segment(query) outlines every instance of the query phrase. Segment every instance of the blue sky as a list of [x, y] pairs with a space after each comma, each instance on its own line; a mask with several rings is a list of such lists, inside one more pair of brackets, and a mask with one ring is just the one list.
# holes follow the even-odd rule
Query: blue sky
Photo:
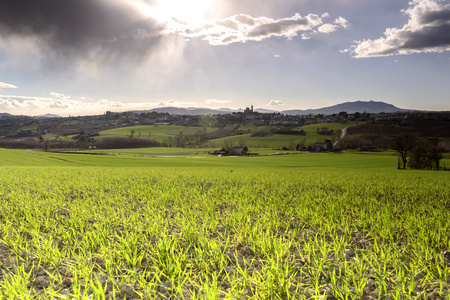
[[349, 101], [384, 101], [402, 108], [430, 110], [450, 110], [450, 2], [435, 0], [285, 0], [281, 1], [263, 0], [77, 0], [16, 0], [2, 5], [0, 12], [0, 112], [31, 115], [54, 113], [64, 116], [73, 115], [100, 114], [106, 111], [123, 111], [168, 106], [221, 108], [244, 108], [248, 106], [276, 110], [319, 108]]

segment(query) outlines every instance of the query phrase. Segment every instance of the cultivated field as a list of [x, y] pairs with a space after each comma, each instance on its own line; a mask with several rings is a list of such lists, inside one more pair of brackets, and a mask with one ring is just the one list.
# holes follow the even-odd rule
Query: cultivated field
[[214, 129], [210, 127], [206, 128], [200, 127], [187, 126], [167, 125], [144, 125], [140, 126], [132, 126], [114, 129], [106, 130], [101, 132], [98, 138], [125, 137], [130, 137], [133, 131], [133, 138], [151, 139], [159, 142], [163, 142], [167, 138], [176, 136], [180, 134], [185, 135], [192, 135], [213, 131]]
[[[242, 144], [252, 148], [276, 148], [280, 149], [284, 147], [291, 148], [295, 148], [298, 143], [306, 145], [317, 143], [322, 143], [326, 139], [337, 139], [339, 136], [332, 137], [329, 135], [323, 135], [317, 134], [317, 129], [326, 128], [336, 131], [340, 131], [344, 128], [358, 125], [354, 122], [348, 122], [344, 123], [324, 123], [302, 126], [296, 129], [302, 129], [306, 134], [305, 136], [299, 135], [291, 135], [275, 134], [268, 136], [253, 136], [252, 133], [258, 132], [266, 130], [270, 130], [271, 127], [267, 126], [262, 126], [260, 129], [258, 126], [244, 125], [238, 128], [241, 129], [250, 131], [251, 133], [209, 140], [203, 143], [203, 146], [214, 147], [221, 147], [228, 144], [237, 145]], [[272, 125], [272, 129], [277, 127]]]
[[165, 158], [89, 155], [0, 150], [0, 298], [11, 299], [313, 299], [449, 299], [450, 271], [450, 172], [434, 171], [405, 171], [396, 169], [397, 158], [393, 155], [342, 153], [301, 154], [258, 157], [215, 157], [203, 155]]
[[[229, 130], [227, 137], [215, 138], [199, 143], [201, 147], [216, 148], [220, 148], [226, 145], [237, 145], [241, 144], [253, 148], [279, 148], [286, 147], [293, 148], [300, 143], [307, 145], [321, 142], [325, 139], [336, 139], [338, 136], [332, 137], [330, 136], [317, 134], [317, 129], [326, 128], [336, 131], [342, 130], [344, 128], [354, 126], [358, 124], [354, 122], [348, 122], [346, 123], [324, 123], [297, 127], [305, 131], [306, 135], [287, 135], [270, 133], [278, 128], [277, 126], [231, 125], [226, 126], [223, 130]], [[126, 127], [101, 131], [99, 136], [95, 139], [129, 137], [153, 140], [164, 143], [169, 143], [169, 140], [174, 138], [180, 135], [185, 136], [200, 135], [217, 131], [221, 131], [216, 127], [198, 127], [170, 125], [146, 125], [142, 126], [136, 126]], [[264, 132], [269, 133], [267, 136], [255, 136], [252, 134]], [[234, 135], [237, 131], [239, 134]]]

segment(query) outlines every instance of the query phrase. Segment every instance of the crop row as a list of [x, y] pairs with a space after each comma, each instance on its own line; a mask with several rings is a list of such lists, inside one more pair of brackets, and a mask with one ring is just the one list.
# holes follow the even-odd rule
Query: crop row
[[297, 170], [255, 168], [202, 170], [183, 168], [173, 169], [115, 168], [1, 167], [0, 175], [0, 296], [9, 299], [218, 299], [388, 299], [448, 299], [450, 283], [450, 182], [447, 172], [393, 172], [383, 171], [307, 169]]

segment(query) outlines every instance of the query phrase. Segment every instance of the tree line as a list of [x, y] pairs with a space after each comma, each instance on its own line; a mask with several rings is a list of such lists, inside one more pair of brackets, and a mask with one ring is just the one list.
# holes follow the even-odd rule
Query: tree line
[[398, 169], [405, 169], [408, 167], [414, 169], [422, 169], [437, 170], [441, 169], [440, 162], [443, 156], [442, 154], [445, 150], [443, 146], [439, 144], [438, 140], [422, 138], [416, 138], [415, 136], [408, 134], [402, 135], [395, 138], [391, 148], [396, 151], [398, 155]]

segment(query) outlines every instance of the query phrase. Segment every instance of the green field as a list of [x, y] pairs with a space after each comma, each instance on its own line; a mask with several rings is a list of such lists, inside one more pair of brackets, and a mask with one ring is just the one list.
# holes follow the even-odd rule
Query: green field
[[[272, 155], [256, 157], [220, 157], [204, 154], [195, 155], [192, 149], [174, 148], [147, 148], [138, 150], [134, 153], [127, 149], [115, 150], [121, 155], [92, 155], [72, 153], [56, 153], [50, 152], [0, 149], [0, 166], [71, 166], [104, 167], [184, 167], [188, 168], [193, 167], [220, 168], [224, 167], [237, 168], [289, 168], [343, 168], [358, 169], [370, 168], [390, 170], [395, 170], [397, 163], [397, 158], [391, 153], [372, 154], [355, 152], [335, 153], [309, 153], [305, 152], [297, 154], [281, 155]], [[141, 153], [145, 154], [141, 158]]]
[[397, 158], [391, 153], [308, 153], [253, 157], [222, 157], [175, 153], [184, 149], [173, 150], [173, 157], [152, 157], [97, 155], [39, 152], [0, 149], [0, 299], [449, 299], [450, 273], [450, 172], [397, 170]]
[[109, 137], [109, 138], [120, 137], [130, 137], [132, 133], [130, 132], [134, 130], [133, 138], [151, 139], [159, 142], [163, 142], [170, 137], [174, 138], [173, 137], [180, 134], [185, 135], [193, 135], [204, 131], [209, 132], [215, 129], [211, 128], [207, 128], [188, 126], [166, 125], [144, 125], [140, 126], [135, 126], [125, 127], [114, 129], [102, 131], [98, 137], [99, 139]]
[[[238, 135], [222, 138], [212, 139], [202, 143], [199, 147], [210, 148], [220, 148], [226, 145], [230, 144], [234, 146], [243, 145], [254, 148], [272, 148], [295, 147], [298, 143], [302, 143], [306, 145], [322, 142], [331, 136], [319, 135], [315, 131], [324, 127], [337, 131], [347, 127], [353, 126], [357, 123], [347, 122], [349, 123], [326, 123], [310, 125], [299, 127], [306, 132], [306, 136], [276, 134], [264, 137], [251, 137], [252, 133], [267, 131], [277, 128], [277, 126], [268, 126], [240, 125], [237, 130], [244, 133]], [[206, 128], [200, 127], [169, 125], [146, 125], [144, 126], [137, 126], [125, 127], [103, 131], [100, 134], [96, 139], [121, 137], [129, 137], [132, 135], [131, 131], [134, 131], [133, 137], [137, 138], [154, 140], [160, 142], [167, 142], [180, 134], [185, 136], [198, 134], [205, 131], [210, 132], [217, 130], [219, 128], [207, 127]], [[237, 126], [226, 126], [225, 129], [230, 129]]]
[[[324, 123], [297, 127], [304, 130], [306, 134], [305, 136], [297, 135], [290, 135], [274, 134], [269, 136], [259, 137], [255, 137], [250, 133], [234, 136], [210, 140], [203, 143], [202, 146], [207, 147], [222, 147], [225, 145], [244, 145], [253, 148], [273, 148], [280, 149], [284, 147], [289, 148], [295, 148], [297, 144], [303, 144], [306, 146], [317, 143], [321, 143], [326, 139], [331, 139], [331, 136], [317, 134], [317, 129], [326, 128], [336, 131], [341, 130], [344, 128], [356, 125], [356, 123], [349, 122], [347, 123]], [[271, 128], [267, 126], [260, 127], [252, 125], [245, 125], [238, 129], [247, 130], [253, 132], [263, 131]]]

